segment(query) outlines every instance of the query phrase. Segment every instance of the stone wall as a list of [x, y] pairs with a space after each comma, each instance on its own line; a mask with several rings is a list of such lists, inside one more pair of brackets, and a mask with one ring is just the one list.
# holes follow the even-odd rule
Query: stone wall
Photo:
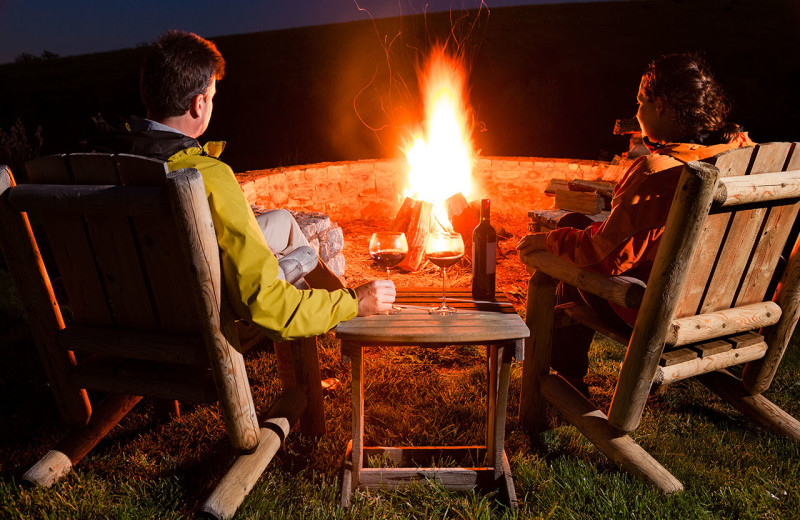
[[[406, 163], [404, 159], [378, 159], [346, 162], [312, 164], [244, 172], [236, 175], [249, 203], [272, 208], [279, 207], [297, 211], [323, 212], [335, 219], [394, 217], [400, 205], [406, 181]], [[490, 198], [494, 212], [524, 214], [533, 209], [546, 209], [552, 207], [553, 199], [544, 195], [544, 190], [551, 178], [599, 180], [616, 180], [622, 170], [623, 164], [600, 161], [522, 157], [481, 157], [476, 161], [473, 173], [475, 199]]]

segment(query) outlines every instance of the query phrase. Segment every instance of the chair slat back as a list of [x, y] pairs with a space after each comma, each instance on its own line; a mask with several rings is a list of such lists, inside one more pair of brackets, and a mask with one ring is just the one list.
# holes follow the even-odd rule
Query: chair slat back
[[[788, 202], [770, 207], [748, 270], [740, 285], [739, 292], [734, 303], [737, 306], [772, 298], [772, 294], [767, 293], [767, 289], [775, 275], [775, 271], [795, 224], [800, 207], [800, 201], [789, 201]], [[800, 169], [800, 151], [793, 148], [787, 151], [787, 160], [784, 165], [780, 165], [772, 171], [790, 171]]]
[[[94, 265], [94, 254], [84, 219], [79, 215], [67, 215], [54, 212], [43, 212], [40, 216], [51, 247], [58, 269], [76, 323], [111, 326], [114, 322], [113, 316], [107, 302], [106, 291], [100, 275]], [[72, 184], [70, 172], [66, 156], [51, 156], [27, 163], [26, 168], [30, 182], [40, 184]]]
[[[800, 207], [797, 202], [791, 199], [787, 202], [771, 202], [730, 208], [723, 211], [713, 210], [707, 219], [698, 247], [692, 261], [692, 268], [683, 289], [681, 298], [676, 310], [675, 318], [692, 316], [763, 301], [784, 246]], [[720, 172], [720, 178], [793, 170], [792, 152], [794, 148], [793, 143], [769, 143], [752, 148], [738, 149], [719, 155], [712, 161]]]
[[[189, 294], [190, 275], [183, 265], [175, 226], [167, 211], [165, 216], [128, 216], [121, 214], [95, 215], [90, 214], [66, 215], [50, 211], [42, 213], [42, 218], [75, 320], [76, 325], [102, 325], [144, 330], [197, 331], [200, 320]], [[131, 156], [100, 154], [73, 154], [56, 160], [50, 157], [27, 164], [31, 183], [90, 185], [163, 186], [166, 181], [167, 167], [163, 162]]]
[[[730, 151], [713, 158], [714, 169], [701, 163], [687, 165], [684, 169], [658, 253], [634, 328], [609, 412], [609, 421], [617, 430], [632, 431], [638, 424], [669, 333], [669, 325], [676, 319], [714, 312], [763, 301], [774, 276], [778, 260], [794, 227], [798, 208], [797, 198], [781, 198], [781, 190], [772, 191], [774, 180], [754, 187], [757, 196], [747, 199], [760, 202], [726, 206], [715, 202], [719, 182], [732, 177], [786, 171], [797, 165], [792, 157], [795, 147], [793, 143], [772, 143], [755, 147]], [[782, 339], [771, 342], [781, 350]], [[785, 329], [794, 329], [792, 323]]]
[[[149, 293], [148, 284], [139, 256], [138, 245], [132, 229], [132, 223], [127, 216], [101, 215], [84, 215], [84, 219], [98, 270], [101, 274], [111, 312], [117, 324], [124, 328], [133, 328], [158, 329], [158, 324]], [[76, 154], [68, 156], [73, 184], [86, 185], [122, 185], [117, 169], [114, 156], [105, 154]]]
[[[191, 283], [189, 271], [181, 266], [180, 262], [164, 260], [181, 258], [182, 253], [172, 225], [165, 225], [163, 217], [137, 217], [132, 220], [132, 228], [137, 241], [156, 312], [162, 329], [179, 332], [197, 331], [200, 326], [200, 320], [195, 312], [186, 312], [187, 305], [191, 307], [187, 290]], [[164, 184], [166, 180], [167, 165], [160, 161], [143, 161], [137, 156], [117, 155], [120, 176], [127, 186], [159, 186]]]

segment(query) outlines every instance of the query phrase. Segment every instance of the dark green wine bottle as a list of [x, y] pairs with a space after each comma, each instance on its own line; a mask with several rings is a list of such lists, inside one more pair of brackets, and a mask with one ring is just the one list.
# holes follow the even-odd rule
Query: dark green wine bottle
[[473, 232], [472, 296], [476, 300], [495, 300], [497, 234], [490, 222], [490, 199], [481, 199], [480, 223]]

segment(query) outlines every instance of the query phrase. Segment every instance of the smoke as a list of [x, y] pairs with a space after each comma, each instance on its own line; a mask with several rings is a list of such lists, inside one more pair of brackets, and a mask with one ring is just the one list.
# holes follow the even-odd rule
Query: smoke
[[457, 56], [468, 70], [480, 47], [490, 13], [483, 0], [473, 1], [471, 6], [462, 1], [461, 8], [433, 14], [426, 10], [430, 5], [412, 1], [398, 2], [394, 8], [393, 17], [381, 18], [387, 15], [384, 1], [378, 12], [372, 12], [369, 0], [354, 0], [354, 8], [364, 13], [369, 19], [360, 23], [342, 39], [339, 54], [335, 57], [336, 79], [330, 86], [331, 94], [328, 120], [331, 124], [328, 134], [331, 147], [339, 157], [351, 159], [401, 156], [400, 147], [409, 136], [411, 130], [419, 126], [424, 116], [418, 76], [431, 52], [438, 47], [444, 48], [450, 55]]

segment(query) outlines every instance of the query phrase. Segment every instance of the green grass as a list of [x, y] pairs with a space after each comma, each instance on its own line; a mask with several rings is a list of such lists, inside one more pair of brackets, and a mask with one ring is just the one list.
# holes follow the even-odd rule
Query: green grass
[[[796, 444], [760, 430], [697, 383], [676, 383], [663, 395], [651, 397], [640, 427], [631, 436], [686, 485], [685, 493], [666, 497], [615, 467], [572, 427], [556, 416], [553, 430], [531, 438], [517, 427], [521, 366], [515, 362], [512, 375], [506, 446], [521, 507], [513, 512], [501, 504], [495, 493], [453, 492], [425, 482], [403, 491], [357, 491], [349, 511], [339, 509], [342, 459], [350, 433], [349, 366], [342, 363], [337, 343], [329, 334], [321, 344], [322, 377], [340, 377], [345, 387], [325, 398], [328, 434], [315, 445], [294, 431], [237, 512], [237, 518], [357, 519], [444, 518], [642, 519], [797, 518], [800, 513], [800, 449]], [[48, 490], [21, 483], [21, 474], [63, 435], [45, 380], [26, 329], [18, 327], [2, 329], [3, 360], [0, 376], [3, 397], [0, 412], [0, 516], [4, 518], [195, 518], [200, 505], [233, 460], [216, 406], [183, 406], [181, 418], [164, 424], [154, 418], [152, 401], [144, 400], [68, 476]], [[483, 389], [486, 381], [482, 347], [453, 347], [436, 350], [410, 349], [370, 349], [366, 359], [366, 441], [368, 445], [480, 445], [485, 426]], [[613, 392], [613, 377], [625, 353], [622, 346], [599, 336], [592, 347], [591, 391], [596, 402], [606, 408]], [[264, 412], [279, 393], [274, 356], [267, 348], [257, 348], [246, 356], [257, 407]], [[792, 344], [768, 396], [795, 416], [800, 416], [800, 352]], [[15, 323], [21, 316], [18, 302], [7, 296], [0, 305], [2, 323]], [[9, 296], [8, 273], [0, 269], [0, 288]]]

